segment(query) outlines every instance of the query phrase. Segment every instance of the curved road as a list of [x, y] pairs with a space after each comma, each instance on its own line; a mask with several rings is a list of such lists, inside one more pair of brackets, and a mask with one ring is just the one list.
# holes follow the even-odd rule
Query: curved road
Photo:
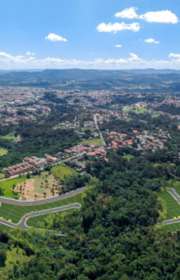
[[1, 195], [0, 199], [0, 203], [4, 204], [20, 206], [34, 206], [41, 205], [49, 203], [55, 202], [66, 199], [66, 198], [70, 198], [79, 194], [83, 192], [89, 188], [87, 187], [82, 187], [84, 188], [79, 188], [75, 190], [65, 193], [61, 195], [52, 197], [45, 199], [33, 201], [23, 200], [19, 200], [3, 197]]
[[16, 227], [25, 228], [23, 229], [28, 228], [27, 221], [32, 218], [41, 216], [49, 214], [62, 212], [73, 209], [79, 209], [81, 208], [81, 204], [79, 203], [72, 203], [70, 204], [54, 208], [39, 210], [41, 211], [33, 211], [28, 213], [23, 216], [17, 224], [0, 219], [0, 224], [3, 225], [7, 226], [11, 228], [18, 228]]
[[173, 219], [165, 220], [160, 224], [167, 225], [168, 225], [180, 223], [180, 218], [176, 218], [178, 219]]

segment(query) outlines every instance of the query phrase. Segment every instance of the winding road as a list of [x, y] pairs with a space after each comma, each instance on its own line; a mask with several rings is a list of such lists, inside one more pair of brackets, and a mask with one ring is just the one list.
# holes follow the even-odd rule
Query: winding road
[[61, 195], [52, 197], [45, 199], [33, 201], [29, 200], [20, 200], [4, 197], [1, 196], [0, 199], [0, 203], [5, 204], [19, 206], [32, 206], [43, 205], [49, 203], [55, 202], [66, 199], [66, 198], [70, 198], [79, 194], [83, 192], [89, 188], [87, 187], [82, 187], [84, 188], [79, 188], [75, 190], [62, 194]]
[[43, 216], [49, 214], [57, 213], [62, 212], [69, 210], [75, 209], [79, 209], [81, 208], [81, 204], [79, 203], [72, 203], [70, 204], [54, 208], [39, 210], [41, 211], [33, 211], [26, 214], [22, 217], [18, 223], [14, 223], [4, 220], [0, 219], [0, 224], [12, 228], [20, 228], [25, 229], [29, 227], [27, 223], [29, 219], [36, 217]]

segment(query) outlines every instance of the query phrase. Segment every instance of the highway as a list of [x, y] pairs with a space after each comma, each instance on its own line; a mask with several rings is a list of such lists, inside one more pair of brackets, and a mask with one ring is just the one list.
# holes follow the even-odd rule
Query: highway
[[37, 217], [49, 214], [62, 212], [74, 209], [79, 209], [81, 208], [81, 204], [77, 203], [72, 203], [70, 204], [54, 208], [39, 210], [41, 211], [33, 211], [28, 213], [23, 216], [17, 224], [1, 219], [0, 220], [0, 225], [4, 225], [10, 228], [20, 228], [25, 229], [29, 227], [27, 223], [29, 219], [36, 217]]

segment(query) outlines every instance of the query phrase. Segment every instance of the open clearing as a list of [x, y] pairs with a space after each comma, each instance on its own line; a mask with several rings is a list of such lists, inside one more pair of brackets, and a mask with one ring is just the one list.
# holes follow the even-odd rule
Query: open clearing
[[99, 138], [90, 138], [92, 139], [83, 140], [81, 143], [81, 144], [86, 145], [92, 145], [101, 146], [102, 144], [102, 140]]
[[23, 182], [27, 179], [24, 177], [17, 177], [19, 178], [12, 179], [8, 179], [4, 181], [0, 182], [0, 188], [2, 191], [4, 196], [13, 198], [17, 198], [18, 196], [19, 195], [14, 192], [14, 187], [18, 184]]
[[75, 175], [76, 175], [77, 172], [72, 168], [64, 164], [60, 164], [62, 165], [58, 165], [52, 168], [51, 171], [52, 175], [57, 179], [58, 179], [63, 182], [65, 178]]
[[16, 142], [20, 141], [20, 136], [16, 136], [13, 134], [9, 134], [5, 135], [0, 135], [0, 140], [3, 140], [9, 142]]
[[24, 182], [22, 182], [16, 185], [15, 191], [19, 193], [19, 195], [20, 199], [25, 200], [36, 200], [51, 197], [59, 194], [60, 192], [60, 187], [57, 181], [53, 175], [48, 173], [49, 172], [42, 172], [41, 174], [37, 176], [33, 176], [32, 178], [28, 179]]
[[4, 148], [0, 147], [0, 157], [4, 156], [8, 154], [8, 150]]

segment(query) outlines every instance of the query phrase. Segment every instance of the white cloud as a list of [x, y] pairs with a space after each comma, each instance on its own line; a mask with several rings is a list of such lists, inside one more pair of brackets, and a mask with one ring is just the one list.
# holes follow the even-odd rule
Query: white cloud
[[35, 53], [30, 51], [27, 51], [25, 54], [25, 55], [30, 56], [35, 56]]
[[104, 32], [111, 33], [109, 32], [116, 33], [121, 31], [128, 30], [134, 32], [138, 32], [141, 28], [141, 27], [139, 23], [134, 23], [128, 24], [123, 22], [119, 23], [118, 22], [114, 23], [100, 23], [97, 27], [97, 31], [100, 32]]
[[118, 48], [122, 48], [124, 46], [121, 44], [116, 44], [115, 47]]
[[150, 44], [157, 44], [161, 43], [157, 40], [153, 38], [148, 38], [144, 40], [145, 43]]
[[68, 40], [64, 37], [60, 35], [53, 33], [49, 33], [45, 38], [45, 39], [50, 41], [53, 42], [67, 42]]
[[35, 55], [31, 56], [26, 54], [22, 55], [21, 54], [15, 55], [2, 51], [0, 51], [0, 69], [18, 70], [27, 69], [46, 69], [50, 68], [57, 69], [73, 68], [92, 69], [138, 69], [153, 68], [160, 69], [169, 68], [180, 69], [180, 53], [170, 53], [168, 57], [164, 59], [145, 59], [140, 57], [135, 53], [131, 53], [126, 57], [112, 58], [114, 57], [102, 58], [95, 58], [91, 60], [85, 60], [73, 58], [53, 57], [54, 56], [42, 57], [38, 57]]
[[175, 61], [180, 62], [180, 53], [170, 53], [169, 56], [169, 58]]
[[129, 55], [129, 61], [132, 62], [142, 62], [142, 59], [136, 54], [131, 52]]
[[148, 12], [140, 16], [140, 18], [146, 21], [146, 22], [155, 23], [173, 24], [177, 24], [179, 20], [177, 16], [172, 11], [168, 10], [164, 10], [160, 11], [156, 11]]
[[131, 8], [128, 8], [116, 13], [115, 16], [115, 17], [119, 18], [134, 19], [141, 19], [147, 22], [152, 23], [172, 24], [176, 24], [180, 21], [179, 20], [176, 14], [169, 10], [151, 11], [147, 12], [143, 14], [138, 14], [137, 11], [138, 9], [134, 7], [129, 7]]
[[132, 19], [138, 19], [139, 17], [136, 11], [137, 11], [137, 8], [133, 7], [129, 7], [131, 8], [128, 8], [116, 13], [115, 16], [115, 17], [119, 18]]

